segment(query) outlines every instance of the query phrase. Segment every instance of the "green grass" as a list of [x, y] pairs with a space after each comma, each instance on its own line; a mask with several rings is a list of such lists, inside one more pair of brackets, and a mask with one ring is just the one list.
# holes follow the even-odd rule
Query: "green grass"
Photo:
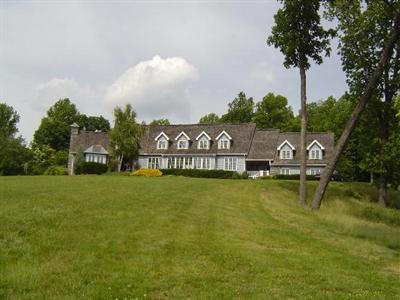
[[[400, 293], [400, 212], [382, 208], [368, 202], [370, 187], [364, 184], [354, 184], [352, 193], [348, 193], [346, 184], [332, 184], [321, 211], [316, 213], [297, 205], [297, 183], [292, 181], [248, 180], [219, 180], [176, 177], [144, 178], [121, 176], [84, 176], [80, 177], [0, 177], [0, 299], [174, 299], [178, 298], [211, 299], [396, 299]], [[313, 181], [309, 188], [316, 187]]]

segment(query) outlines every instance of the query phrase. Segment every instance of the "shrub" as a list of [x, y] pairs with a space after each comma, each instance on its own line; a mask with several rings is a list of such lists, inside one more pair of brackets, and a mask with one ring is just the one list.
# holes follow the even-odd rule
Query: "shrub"
[[163, 169], [161, 170], [164, 176], [165, 175], [169, 175], [184, 176], [188, 177], [209, 178], [231, 179], [232, 179], [235, 173], [237, 174], [238, 173], [232, 171], [218, 170], [214, 170], [192, 169]]
[[45, 170], [44, 175], [68, 175], [68, 171], [66, 167], [62, 166], [50, 166]]
[[108, 168], [106, 164], [99, 163], [93, 162], [83, 162], [80, 167], [77, 171], [81, 171], [80, 172], [76, 174], [97, 174], [99, 175], [104, 173], [107, 172]]
[[[273, 176], [273, 179], [286, 180], [298, 180], [300, 179], [300, 175], [299, 174], [289, 175], [277, 174]], [[319, 178], [314, 175], [308, 175], [306, 176], [307, 180], [319, 180]]]
[[137, 176], [154, 177], [159, 177], [163, 175], [163, 174], [160, 170], [156, 169], [140, 169], [131, 173], [132, 176]]

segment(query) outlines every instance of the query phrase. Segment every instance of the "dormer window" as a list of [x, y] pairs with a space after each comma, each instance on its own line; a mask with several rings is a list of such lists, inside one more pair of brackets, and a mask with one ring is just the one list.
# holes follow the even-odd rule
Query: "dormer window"
[[177, 145], [177, 149], [188, 149], [188, 141], [184, 139], [180, 139], [182, 140], [179, 140]]
[[202, 131], [196, 138], [196, 139], [198, 142], [198, 149], [208, 149], [210, 148], [210, 144], [211, 138], [205, 131]]
[[229, 149], [230, 147], [230, 141], [227, 139], [220, 139], [218, 143], [218, 149]]
[[321, 160], [323, 157], [323, 151], [325, 148], [316, 140], [314, 140], [307, 148], [309, 155], [309, 159], [312, 160]]
[[177, 149], [188, 149], [189, 147], [189, 143], [190, 139], [188, 135], [183, 131], [174, 139], [177, 141]]
[[280, 159], [284, 160], [288, 160], [293, 159], [293, 151], [295, 150], [294, 146], [288, 141], [286, 140], [276, 149], [279, 151], [279, 155]]
[[164, 150], [168, 148], [169, 138], [164, 132], [161, 132], [155, 139], [155, 140], [157, 143], [157, 149], [162, 150]]
[[229, 149], [231, 145], [231, 141], [232, 139], [230, 135], [225, 131], [222, 131], [216, 138], [217, 141], [218, 139], [218, 149]]
[[203, 138], [199, 140], [198, 143], [198, 149], [209, 149], [209, 141], [207, 139]]
[[163, 139], [160, 139], [157, 143], [157, 149], [162, 150], [164, 150], [168, 148], [168, 141]]

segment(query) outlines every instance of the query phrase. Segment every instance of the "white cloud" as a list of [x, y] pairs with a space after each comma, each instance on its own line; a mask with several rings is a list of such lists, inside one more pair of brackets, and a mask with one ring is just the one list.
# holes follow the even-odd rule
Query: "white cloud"
[[183, 119], [190, 113], [190, 89], [192, 82], [196, 80], [198, 76], [198, 72], [196, 68], [187, 62], [184, 58], [178, 57], [163, 58], [156, 56], [150, 60], [141, 62], [130, 68], [125, 72], [111, 85], [107, 88], [106, 99], [114, 104], [131, 103], [140, 116], [145, 119], [166, 117]]

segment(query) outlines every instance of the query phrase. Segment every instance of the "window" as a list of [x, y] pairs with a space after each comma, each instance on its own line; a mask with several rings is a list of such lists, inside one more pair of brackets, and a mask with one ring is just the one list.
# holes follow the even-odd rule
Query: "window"
[[319, 149], [312, 149], [309, 154], [309, 159], [322, 159], [321, 150]]
[[161, 158], [159, 157], [149, 157], [148, 160], [148, 168], [151, 169], [160, 169], [161, 165]]
[[226, 157], [224, 160], [224, 169], [227, 170], [236, 171], [237, 169], [237, 158], [235, 157]]
[[98, 154], [86, 154], [85, 157], [85, 161], [88, 162], [94, 162], [99, 163], [106, 164], [106, 155]]
[[206, 139], [203, 138], [199, 140], [198, 145], [198, 149], [209, 149], [209, 141]]
[[168, 141], [164, 140], [165, 139], [160, 139], [157, 143], [157, 149], [167, 149], [168, 147]]
[[280, 158], [283, 159], [292, 159], [292, 150], [281, 150], [280, 154]]
[[188, 149], [188, 141], [183, 139], [179, 140], [178, 141], [177, 148], [180, 149]]
[[230, 141], [227, 139], [221, 139], [220, 141], [219, 139], [218, 148], [219, 149], [229, 149], [230, 147]]
[[285, 175], [290, 175], [290, 169], [288, 168], [281, 168], [280, 170], [280, 174]]

